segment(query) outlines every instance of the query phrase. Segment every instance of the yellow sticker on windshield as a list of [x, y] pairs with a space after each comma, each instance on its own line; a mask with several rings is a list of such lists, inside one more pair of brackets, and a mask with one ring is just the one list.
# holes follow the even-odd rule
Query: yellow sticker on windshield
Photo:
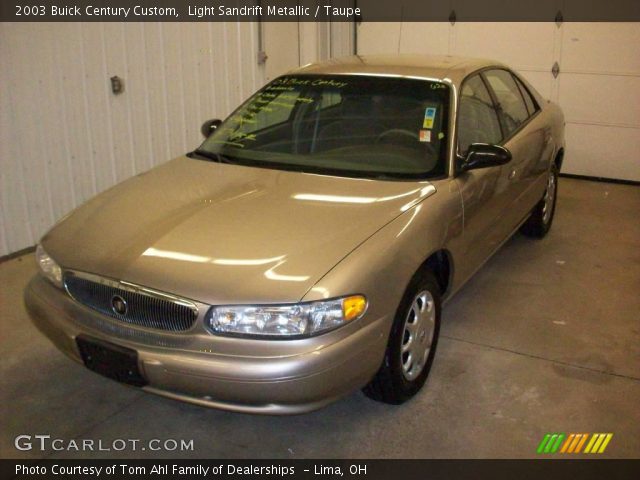
[[432, 129], [433, 127], [435, 117], [436, 113], [436, 108], [434, 107], [428, 107], [427, 109], [426, 107], [423, 123], [423, 128], [428, 129]]

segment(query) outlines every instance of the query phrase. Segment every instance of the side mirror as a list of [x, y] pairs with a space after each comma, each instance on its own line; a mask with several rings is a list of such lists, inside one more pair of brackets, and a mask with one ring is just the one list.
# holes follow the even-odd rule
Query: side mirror
[[462, 162], [460, 166], [460, 171], [466, 171], [476, 169], [503, 165], [509, 162], [512, 158], [511, 152], [507, 149], [501, 146], [481, 143], [474, 143], [469, 148], [466, 157]]
[[220, 119], [212, 119], [204, 122], [201, 127], [201, 132], [204, 137], [207, 138], [219, 127], [222, 122]]

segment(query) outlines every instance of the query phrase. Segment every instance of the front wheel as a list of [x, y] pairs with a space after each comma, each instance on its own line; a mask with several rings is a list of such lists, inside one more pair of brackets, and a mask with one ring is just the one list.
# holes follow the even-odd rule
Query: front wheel
[[530, 237], [541, 238], [545, 236], [550, 229], [554, 217], [557, 197], [558, 185], [558, 170], [555, 164], [550, 168], [547, 180], [547, 186], [543, 197], [536, 206], [527, 220], [521, 227], [521, 232]]
[[434, 359], [440, 327], [441, 307], [441, 292], [433, 272], [428, 271], [418, 275], [412, 280], [405, 293], [396, 313], [383, 363], [375, 377], [364, 389], [365, 394], [375, 400], [392, 404], [401, 404], [415, 395], [424, 385]]

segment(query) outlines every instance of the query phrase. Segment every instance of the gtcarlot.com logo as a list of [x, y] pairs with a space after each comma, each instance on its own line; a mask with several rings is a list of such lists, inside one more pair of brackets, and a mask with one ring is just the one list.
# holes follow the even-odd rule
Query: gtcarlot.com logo
[[572, 433], [568, 434], [562, 433], [547, 433], [539, 444], [537, 450], [537, 454], [553, 454], [557, 453], [564, 454], [577, 454], [581, 453], [588, 454], [600, 454], [604, 452], [613, 437], [613, 433]]
[[14, 441], [14, 445], [17, 450], [26, 451], [32, 450], [47, 451], [123, 451], [127, 450], [132, 451], [146, 450], [157, 451], [194, 451], [194, 440], [174, 439], [152, 439], [146, 440], [127, 438], [119, 438], [107, 441], [100, 439], [72, 439], [68, 440], [60, 438], [55, 438], [50, 435], [41, 434], [39, 435], [18, 435]]

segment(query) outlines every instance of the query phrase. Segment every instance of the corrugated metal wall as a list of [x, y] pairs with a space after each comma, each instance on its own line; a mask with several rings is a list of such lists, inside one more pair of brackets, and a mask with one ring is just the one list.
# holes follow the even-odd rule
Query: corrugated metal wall
[[[31, 246], [62, 216], [92, 196], [127, 178], [193, 149], [201, 141], [200, 126], [205, 119], [225, 116], [264, 83], [264, 67], [257, 64], [258, 26], [254, 23], [2, 23], [0, 27], [0, 196], [0, 256]], [[115, 75], [124, 79], [124, 94], [111, 94], [109, 78]], [[332, 44], [351, 41], [349, 34], [341, 34]], [[349, 46], [335, 50], [342, 53]], [[318, 58], [324, 56], [318, 47]]]
[[[198, 129], [204, 119], [224, 116], [263, 83], [262, 74], [256, 60], [256, 25], [251, 23], [71, 23], [36, 24], [3, 24], [0, 28], [1, 85], [0, 154], [2, 161], [0, 255], [32, 245], [60, 217], [92, 196], [129, 177], [192, 149], [202, 140]], [[111, 93], [109, 78], [115, 75], [124, 78], [125, 92], [117, 96]]]

